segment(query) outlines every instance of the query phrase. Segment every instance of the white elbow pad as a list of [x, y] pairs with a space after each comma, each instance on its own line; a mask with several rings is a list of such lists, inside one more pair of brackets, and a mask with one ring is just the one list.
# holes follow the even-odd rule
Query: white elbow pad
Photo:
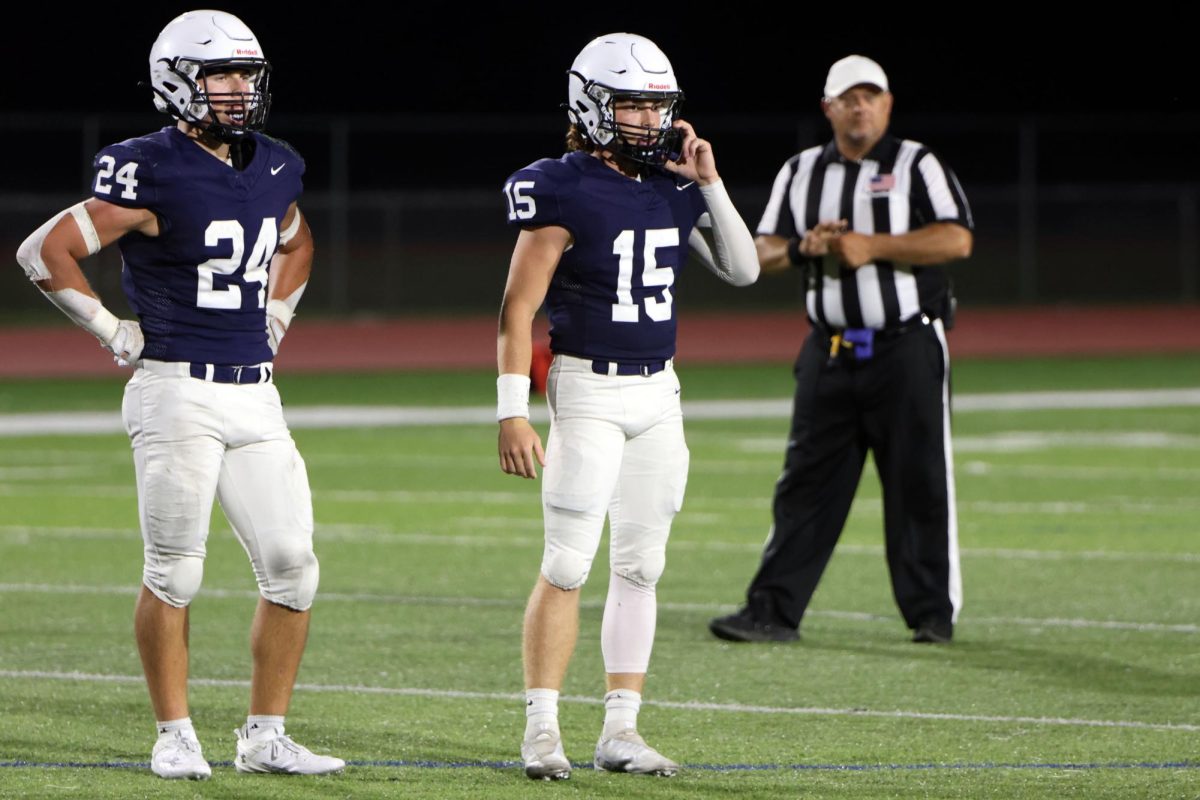
[[279, 245], [283, 246], [289, 243], [299, 231], [301, 222], [301, 214], [298, 207], [291, 223], [279, 233]]
[[42, 258], [41, 252], [46, 238], [62, 217], [69, 213], [75, 221], [88, 248], [88, 255], [92, 255], [100, 251], [100, 241], [84, 203], [82, 201], [50, 218], [26, 238], [18, 248], [16, 258], [31, 281], [49, 280], [51, 276]]

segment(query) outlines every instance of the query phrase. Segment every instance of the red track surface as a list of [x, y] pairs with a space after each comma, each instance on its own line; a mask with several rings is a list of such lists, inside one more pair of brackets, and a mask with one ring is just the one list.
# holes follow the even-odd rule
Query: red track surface
[[[979, 309], [962, 311], [949, 339], [953, 357], [1043, 356], [1151, 352], [1200, 352], [1200, 306], [1158, 306], [1152, 307]], [[280, 368], [295, 372], [370, 371], [405, 369], [445, 369], [495, 366], [495, 317], [404, 319], [384, 321], [311, 321], [300, 315], [278, 361]], [[699, 313], [685, 316], [680, 320], [678, 356], [683, 362], [713, 362], [792, 361], [808, 328], [800, 311], [719, 315]], [[0, 328], [0, 377], [111, 375], [116, 367], [90, 336], [74, 328], [62, 327]], [[544, 339], [544, 321], [539, 320], [539, 333]]]

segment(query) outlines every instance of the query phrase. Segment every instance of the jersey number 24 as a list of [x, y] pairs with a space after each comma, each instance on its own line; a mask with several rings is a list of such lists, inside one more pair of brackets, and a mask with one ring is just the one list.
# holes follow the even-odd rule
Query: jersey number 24
[[257, 284], [257, 307], [263, 308], [265, 304], [265, 292], [268, 279], [268, 265], [276, 250], [278, 239], [277, 220], [273, 217], [264, 217], [256, 240], [249, 256], [245, 261], [245, 270], [240, 282], [231, 277], [223, 288], [215, 288], [214, 275], [232, 276], [242, 267], [245, 250], [245, 237], [242, 225], [236, 220], [216, 220], [211, 222], [205, 231], [205, 247], [217, 247], [224, 239], [232, 242], [231, 256], [211, 258], [198, 266], [197, 307], [217, 309], [241, 309], [242, 303], [242, 284]]

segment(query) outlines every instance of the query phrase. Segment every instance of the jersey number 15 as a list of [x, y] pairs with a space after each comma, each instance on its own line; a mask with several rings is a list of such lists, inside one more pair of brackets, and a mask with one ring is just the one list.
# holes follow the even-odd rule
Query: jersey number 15
[[[658, 267], [656, 249], [679, 246], [679, 232], [677, 228], [647, 229], [644, 234], [641, 282], [643, 287], [663, 287], [660, 298], [646, 296], [643, 301], [646, 314], [653, 322], [668, 321], [672, 315], [673, 297], [670, 288], [676, 279], [672, 267]], [[638, 323], [640, 314], [639, 306], [634, 303], [632, 292], [632, 280], [637, 249], [636, 234], [635, 230], [623, 230], [614, 240], [613, 253], [618, 256], [617, 302], [612, 305], [612, 322]]]

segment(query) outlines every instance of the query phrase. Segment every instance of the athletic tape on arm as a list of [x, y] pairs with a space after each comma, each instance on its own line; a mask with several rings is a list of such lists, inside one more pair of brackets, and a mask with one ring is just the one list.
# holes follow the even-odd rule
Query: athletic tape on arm
[[92, 221], [85, 207], [84, 202], [80, 202], [56, 214], [40, 226], [24, 240], [17, 250], [16, 258], [31, 281], [48, 280], [51, 276], [42, 258], [41, 252], [45, 241], [51, 231], [65, 215], [70, 214], [75, 221], [87, 247], [88, 256], [100, 251], [100, 241]]
[[301, 215], [298, 207], [291, 223], [279, 233], [279, 244], [282, 246], [288, 244], [294, 237], [300, 229]]
[[103, 306], [98, 299], [72, 288], [43, 293], [51, 302], [78, 325], [93, 334], [104, 345], [110, 344], [117, 331], [121, 321]]

